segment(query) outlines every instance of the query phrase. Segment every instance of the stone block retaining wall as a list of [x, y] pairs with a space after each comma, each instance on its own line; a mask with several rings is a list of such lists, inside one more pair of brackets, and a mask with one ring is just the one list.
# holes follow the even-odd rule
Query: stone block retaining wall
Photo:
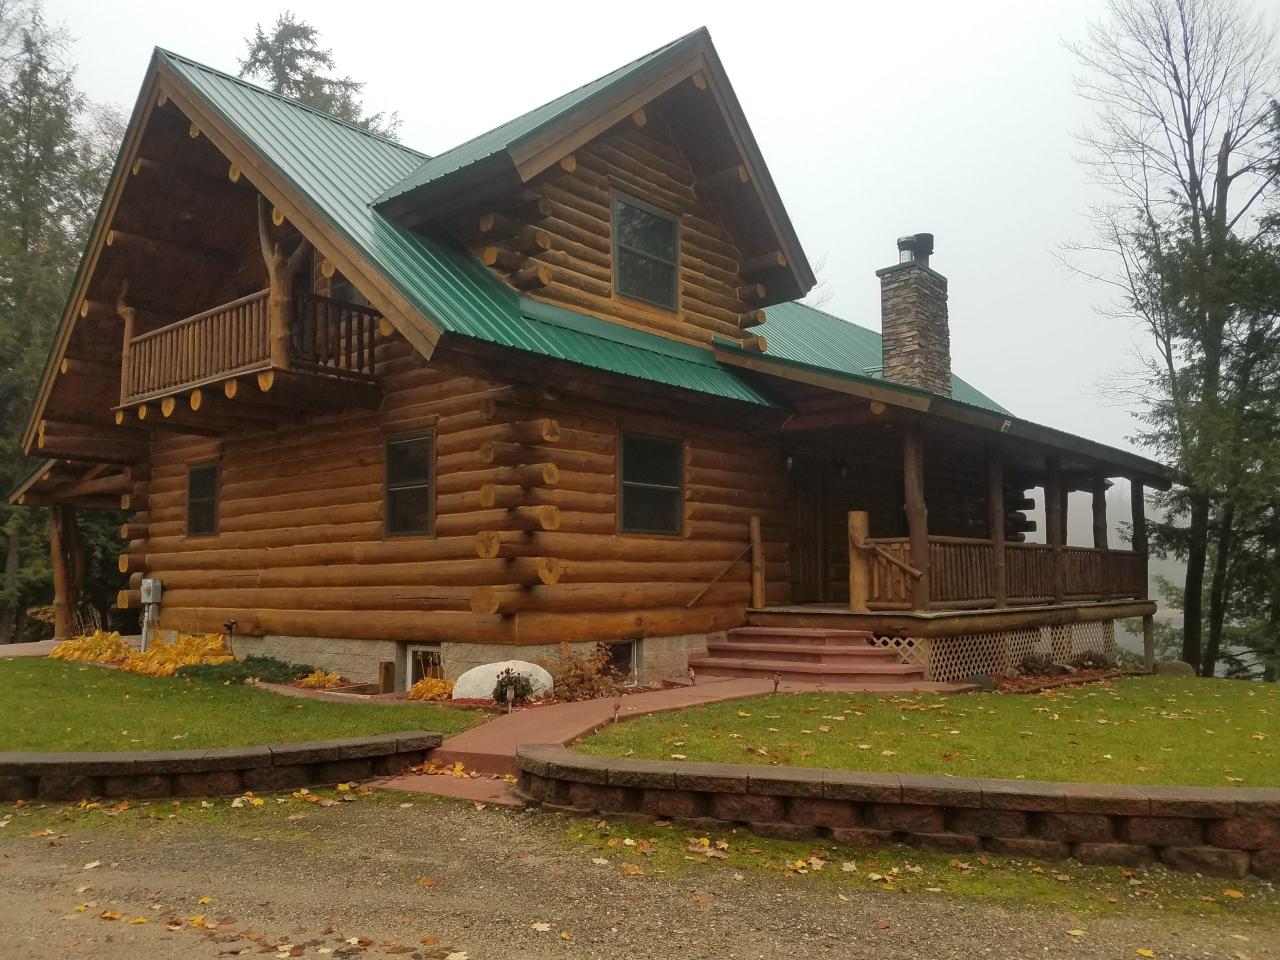
[[534, 802], [574, 811], [671, 819], [698, 830], [744, 827], [761, 836], [795, 840], [824, 834], [840, 844], [882, 847], [899, 842], [926, 850], [960, 853], [986, 851], [1003, 856], [1053, 860], [1073, 858], [1089, 864], [1135, 866], [1159, 861], [1174, 869], [1236, 879], [1249, 873], [1280, 880], [1280, 789], [1134, 786], [956, 778], [767, 766], [626, 760], [582, 755], [556, 745], [519, 747], [520, 790]]
[[141, 752], [63, 753], [0, 752], [0, 802], [35, 799], [57, 801], [97, 798], [146, 798], [223, 795], [290, 789], [396, 774], [423, 761], [429, 751], [441, 745], [441, 735], [419, 730], [382, 735], [332, 740], [217, 749]]

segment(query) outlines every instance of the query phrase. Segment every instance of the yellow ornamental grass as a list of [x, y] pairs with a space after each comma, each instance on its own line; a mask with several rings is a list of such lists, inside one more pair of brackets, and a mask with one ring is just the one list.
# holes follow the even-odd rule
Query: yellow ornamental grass
[[147, 652], [134, 652], [121, 666], [122, 670], [155, 677], [170, 677], [182, 666], [201, 664], [221, 664], [235, 660], [225, 648], [223, 635], [218, 634], [196, 635], [179, 634], [177, 639], [171, 646], [156, 638]]
[[407, 693], [408, 699], [423, 701], [437, 701], [450, 699], [454, 686], [454, 682], [436, 678], [425, 677], [414, 684]]
[[339, 673], [335, 672], [328, 673], [318, 668], [310, 674], [296, 681], [298, 686], [309, 689], [326, 689], [339, 686], [343, 683]]
[[100, 629], [91, 634], [78, 636], [61, 642], [48, 654], [49, 658], [76, 661], [111, 662], [125, 659], [134, 653], [133, 649], [122, 640], [118, 632], [107, 632]]

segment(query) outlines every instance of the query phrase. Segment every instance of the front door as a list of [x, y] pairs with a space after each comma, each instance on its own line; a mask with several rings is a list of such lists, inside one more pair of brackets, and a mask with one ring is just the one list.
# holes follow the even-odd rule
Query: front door
[[795, 461], [792, 466], [790, 477], [792, 508], [792, 525], [790, 546], [791, 598], [793, 603], [817, 603], [823, 601], [825, 574], [822, 513], [823, 498], [821, 469], [817, 463]]

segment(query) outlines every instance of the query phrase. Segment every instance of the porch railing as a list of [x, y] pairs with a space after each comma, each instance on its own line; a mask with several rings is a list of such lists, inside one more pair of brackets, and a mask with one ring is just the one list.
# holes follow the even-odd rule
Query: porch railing
[[[123, 354], [121, 405], [132, 404], [271, 367], [271, 336], [268, 303], [270, 290], [263, 290], [129, 339]], [[370, 307], [310, 294], [294, 296], [288, 341], [288, 369], [358, 380], [373, 380], [377, 331], [380, 315]]]
[[264, 290], [132, 338], [127, 345], [124, 358], [122, 402], [141, 401], [180, 386], [193, 386], [267, 366], [270, 355], [267, 310], [268, 291]]
[[292, 366], [336, 375], [372, 378], [374, 371], [374, 350], [380, 313], [369, 307], [313, 294], [299, 294], [294, 297], [294, 312], [290, 338], [290, 357]]
[[[1051, 603], [1059, 599], [1055, 584], [1055, 551], [1062, 551], [1062, 578], [1061, 601], [1083, 601], [1136, 598], [1145, 596], [1145, 558], [1141, 553], [1028, 543], [1005, 543], [1005, 583], [1009, 604]], [[996, 593], [995, 544], [985, 539], [929, 536], [929, 598], [932, 605], [954, 608], [995, 606]], [[879, 555], [870, 555], [870, 581], [866, 606], [875, 609], [906, 609], [911, 607], [911, 552], [909, 538], [875, 538], [867, 541], [896, 558], [897, 564]]]

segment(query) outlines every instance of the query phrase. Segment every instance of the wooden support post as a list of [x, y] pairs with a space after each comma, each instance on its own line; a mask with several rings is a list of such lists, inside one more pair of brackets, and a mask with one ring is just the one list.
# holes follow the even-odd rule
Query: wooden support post
[[1111, 595], [1111, 582], [1109, 556], [1109, 532], [1106, 503], [1107, 479], [1100, 475], [1093, 478], [1092, 491], [1093, 540], [1095, 549], [1101, 552], [1100, 568], [1101, 572], [1100, 594], [1102, 600], [1109, 600]]
[[[1139, 599], [1149, 599], [1148, 542], [1145, 509], [1145, 491], [1142, 482], [1133, 478], [1131, 486], [1132, 530], [1132, 551], [1141, 556], [1140, 569], [1141, 584]], [[1155, 665], [1154, 634], [1154, 625], [1152, 616], [1144, 616], [1143, 621], [1143, 640], [1144, 666], [1149, 671], [1154, 671]]]
[[911, 583], [912, 609], [921, 611], [929, 609], [930, 599], [930, 573], [927, 510], [924, 494], [924, 460], [923, 443], [919, 428], [916, 424], [906, 424], [903, 431], [904, 482], [905, 504], [910, 545], [911, 565], [922, 574]]
[[132, 342], [135, 335], [136, 314], [134, 309], [127, 305], [126, 300], [128, 289], [128, 280], [122, 283], [116, 305], [116, 312], [123, 322], [120, 387], [120, 403], [124, 404], [132, 389]]
[[1043, 489], [1044, 498], [1046, 542], [1053, 550], [1051, 595], [1054, 603], [1061, 603], [1065, 594], [1065, 556], [1062, 550], [1065, 530], [1064, 503], [1060, 459], [1055, 456], [1046, 457], [1046, 477]]
[[49, 529], [50, 554], [54, 592], [53, 602], [54, 612], [54, 639], [59, 641], [71, 638], [74, 628], [74, 607], [77, 599], [74, 595], [76, 578], [72, 566], [74, 530], [74, 513], [72, 508], [61, 505], [50, 506]]
[[851, 611], [862, 613], [870, 612], [868, 605], [871, 587], [871, 559], [865, 548], [869, 540], [869, 514], [865, 511], [850, 511], [847, 518], [849, 547], [849, 607]]
[[1002, 452], [997, 446], [988, 451], [987, 465], [988, 483], [988, 517], [989, 537], [992, 542], [992, 586], [994, 603], [997, 608], [1004, 608], [1008, 602], [1006, 562], [1005, 517], [1003, 469]]
[[765, 605], [765, 586], [764, 555], [761, 522], [759, 515], [752, 515], [749, 520], [749, 532], [751, 547], [751, 607], [758, 609]]
[[396, 665], [395, 661], [381, 661], [379, 664], [379, 693], [384, 694], [395, 692], [395, 685]]
[[268, 323], [271, 365], [277, 369], [289, 369], [289, 326], [291, 321], [293, 280], [311, 249], [310, 244], [303, 238], [293, 253], [286, 257], [280, 244], [271, 238], [271, 220], [266, 199], [258, 195], [258, 222], [260, 246], [269, 277]]

